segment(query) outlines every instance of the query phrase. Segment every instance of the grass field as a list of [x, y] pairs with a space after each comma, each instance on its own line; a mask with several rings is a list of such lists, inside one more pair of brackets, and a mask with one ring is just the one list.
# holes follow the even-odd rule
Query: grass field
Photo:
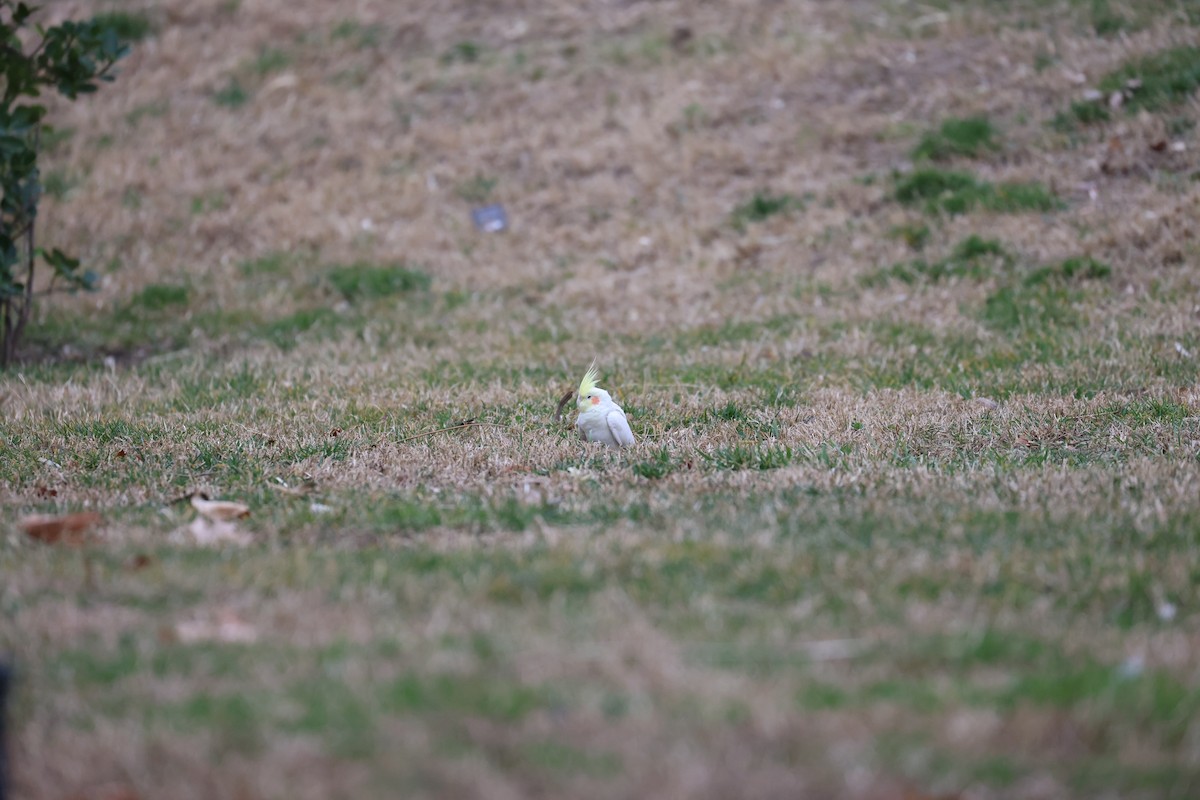
[[[909, 2], [365, 2], [166, 0], [156, 3], [50, 3], [49, 17], [112, 13], [135, 46], [117, 81], [84, 101], [56, 108], [43, 166], [42, 244], [72, 251], [105, 276], [98, 293], [43, 299], [18, 366], [0, 376], [0, 652], [19, 672], [10, 730], [16, 798], [895, 798], [1190, 798], [1200, 796], [1200, 188], [1200, 3], [1191, 1]], [[553, 407], [593, 359], [630, 417], [638, 446], [615, 453], [581, 443]], [[98, 510], [104, 520], [83, 548], [41, 544], [20, 532], [22, 516]], [[208, 543], [183, 497], [195, 490], [251, 508], [224, 542]], [[499, 235], [474, 230], [470, 209], [502, 202], [512, 227]]]

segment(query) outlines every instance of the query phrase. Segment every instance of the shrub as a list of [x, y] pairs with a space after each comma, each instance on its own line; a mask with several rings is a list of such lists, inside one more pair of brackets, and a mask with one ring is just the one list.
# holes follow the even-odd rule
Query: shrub
[[69, 290], [94, 288], [98, 280], [95, 272], [80, 269], [80, 262], [58, 249], [44, 251], [36, 246], [35, 229], [39, 198], [43, 190], [38, 161], [47, 108], [36, 101], [43, 89], [52, 89], [71, 100], [96, 91], [100, 81], [112, 81], [114, 64], [128, 53], [128, 32], [104, 17], [81, 22], [68, 20], [48, 28], [32, 23], [37, 7], [9, 0], [0, 0], [0, 45], [4, 46], [0, 64], [3, 92], [0, 98], [0, 187], [4, 196], [0, 206], [0, 367], [13, 361], [33, 306], [35, 267], [40, 259], [52, 270], [51, 289], [60, 281]]

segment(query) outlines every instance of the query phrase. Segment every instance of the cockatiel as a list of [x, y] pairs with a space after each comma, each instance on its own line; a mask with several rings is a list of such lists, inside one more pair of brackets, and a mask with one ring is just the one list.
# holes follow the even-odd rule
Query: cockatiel
[[602, 442], [613, 447], [623, 447], [633, 445], [635, 440], [625, 413], [612, 399], [609, 393], [596, 385], [598, 374], [594, 362], [584, 376], [577, 393], [578, 416], [576, 426], [584, 440], [591, 442]]

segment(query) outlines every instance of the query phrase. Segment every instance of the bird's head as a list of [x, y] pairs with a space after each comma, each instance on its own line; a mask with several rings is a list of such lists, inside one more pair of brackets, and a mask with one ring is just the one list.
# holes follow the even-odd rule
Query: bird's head
[[611, 397], [607, 391], [600, 388], [596, 385], [598, 373], [593, 362], [585, 374], [577, 392], [577, 408], [582, 413], [593, 407], [611, 401]]

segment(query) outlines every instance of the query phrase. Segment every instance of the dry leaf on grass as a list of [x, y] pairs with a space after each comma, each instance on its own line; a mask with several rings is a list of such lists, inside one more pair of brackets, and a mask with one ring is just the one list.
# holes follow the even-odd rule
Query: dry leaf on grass
[[202, 516], [196, 518], [182, 530], [197, 544], [204, 546], [215, 546], [225, 544], [244, 546], [252, 542], [251, 535], [239, 529], [237, 525], [230, 521], [224, 520], [212, 520]]
[[257, 641], [258, 635], [255, 626], [241, 618], [234, 610], [224, 609], [216, 614], [215, 619], [198, 619], [182, 621], [176, 624], [174, 632], [179, 641], [183, 643], [193, 643], [211, 641], [230, 643], [252, 643]]
[[155, 560], [150, 556], [143, 553], [139, 553], [132, 558], [127, 562], [126, 567], [129, 571], [138, 571], [144, 569], [152, 564]]
[[252, 540], [251, 536], [238, 528], [234, 521], [249, 516], [251, 508], [244, 504], [230, 501], [212, 500], [202, 493], [196, 493], [183, 497], [172, 502], [188, 500], [199, 515], [179, 532], [201, 546], [213, 546], [227, 544], [242, 546], [249, 544]]
[[102, 522], [102, 516], [96, 512], [77, 512], [61, 516], [45, 515], [33, 515], [22, 518], [18, 524], [29, 537], [47, 544], [62, 544], [75, 546], [82, 544], [89, 539], [89, 531]]
[[250, 507], [244, 504], [230, 501], [210, 500], [199, 495], [193, 495], [190, 500], [192, 506], [202, 515], [212, 521], [226, 521], [244, 518], [250, 515]]

